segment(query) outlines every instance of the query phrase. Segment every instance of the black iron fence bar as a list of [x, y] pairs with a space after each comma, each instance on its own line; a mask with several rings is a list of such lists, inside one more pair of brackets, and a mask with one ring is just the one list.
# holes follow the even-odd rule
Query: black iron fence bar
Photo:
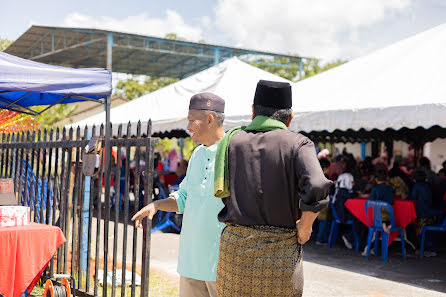
[[[31, 149], [31, 163], [28, 167], [28, 163], [24, 165], [28, 168], [28, 174], [30, 181], [30, 185], [25, 188], [29, 188], [28, 195], [29, 201], [31, 208], [32, 213], [33, 217], [34, 222], [36, 219], [36, 215], [35, 211], [34, 206], [35, 195], [33, 195], [35, 192], [35, 179], [33, 178], [33, 174], [35, 171], [35, 158], [36, 154], [35, 153], [35, 149]], [[36, 140], [36, 131], [32, 132], [31, 142], [35, 142]], [[28, 177], [25, 181], [25, 185], [28, 181]]]
[[[21, 198], [22, 189], [21, 184], [23, 169], [23, 165], [22, 167], [24, 156], [24, 149], [22, 148], [17, 148], [20, 150], [20, 154], [17, 155], [16, 167], [15, 184], [15, 189], [18, 196], [18, 199], [19, 203], [22, 203]], [[27, 133], [23, 132], [20, 138], [21, 142], [24, 142], [26, 138], [25, 139]], [[19, 155], [20, 155], [20, 159], [19, 156]]]
[[[14, 186], [15, 186], [15, 182], [16, 166], [16, 160], [18, 152], [18, 150], [17, 148], [13, 148], [11, 152], [10, 164], [9, 179], [10, 177], [13, 181]], [[18, 132], [14, 132], [12, 138], [11, 142], [13, 143], [17, 142], [18, 138], [20, 137], [20, 133]]]
[[[59, 226], [64, 232], [64, 222], [63, 218], [64, 202], [63, 195], [64, 197], [65, 173], [65, 165], [66, 151], [65, 149], [61, 149], [61, 166], [60, 185], [58, 197], [59, 199]], [[64, 257], [63, 252], [64, 247], [60, 247], [58, 250], [57, 265], [57, 272], [60, 272], [62, 268], [63, 258]], [[62, 133], [62, 140], [63, 142], [66, 138], [66, 130], [67, 129], [63, 128]]]
[[[31, 167], [35, 174], [35, 178], [31, 179], [34, 181], [33, 209], [34, 207], [34, 221], [37, 221], [38, 213], [39, 209], [37, 208], [39, 196], [39, 192], [40, 164], [40, 148], [38, 149], [33, 151], [33, 155], [35, 155], [36, 161]], [[41, 142], [41, 130], [38, 130], [37, 135], [37, 142]], [[41, 219], [39, 219], [40, 223]]]
[[[139, 209], [140, 185], [140, 148], [141, 147], [137, 146], [135, 152], [135, 170], [134, 177], [135, 175], [134, 193], [135, 197], [134, 198], [134, 213], [136, 213]], [[135, 297], [136, 289], [136, 270], [137, 252], [137, 248], [138, 228], [133, 224], [133, 240], [132, 263], [132, 278], [131, 293], [131, 297]], [[137, 134], [136, 136], [138, 139], [141, 135], [141, 122], [137, 122]]]
[[104, 282], [103, 293], [103, 297], [107, 297], [108, 293], [106, 284], [108, 267], [108, 247], [109, 243], [108, 240], [109, 232], [110, 210], [110, 196], [111, 174], [111, 146], [110, 139], [112, 127], [111, 124], [105, 127], [106, 138], [105, 139], [105, 190], [104, 188], [105, 196], [105, 209], [104, 232], [104, 274], [103, 278]]
[[[120, 192], [120, 177], [121, 169], [120, 171], [121, 163], [121, 146], [117, 146], [117, 155], [115, 175], [115, 188], [114, 209], [115, 213], [114, 220], [114, 229], [113, 252], [112, 275], [112, 297], [115, 297], [116, 289], [116, 273], [117, 257], [118, 227], [119, 227], [118, 223], [119, 215], [118, 217], [119, 212]], [[122, 127], [121, 123], [118, 127], [118, 137], [120, 138], [122, 135]]]
[[[53, 148], [49, 148], [48, 155], [48, 162], [47, 181], [47, 185], [46, 198], [47, 198], [46, 203], [46, 222], [47, 224], [51, 224], [50, 220], [51, 216], [51, 209], [54, 208], [54, 202], [53, 203], [50, 208], [50, 205], [51, 201], [50, 197], [52, 185], [51, 184], [51, 177], [53, 150]], [[53, 129], [50, 129], [49, 138], [50, 141], [54, 140], [53, 139]], [[54, 201], [54, 197], [53, 196], [53, 201]]]
[[[8, 166], [9, 148], [3, 151], [4, 157], [3, 163], [2, 170], [2, 177], [5, 178], [7, 177], [7, 172]], [[10, 141], [10, 136], [9, 132], [6, 136], [6, 143], [9, 143]], [[5, 138], [5, 134], [3, 134], [3, 138]]]
[[[47, 152], [46, 148], [42, 148], [41, 153], [42, 151], [42, 167], [41, 176], [40, 197], [40, 223], [46, 222], [44, 223], [48, 224], [48, 221], [44, 218], [46, 218], [46, 212], [48, 205], [47, 206], [44, 199], [45, 197], [45, 186], [46, 168], [46, 160], [47, 162], [46, 156], [46, 152]], [[47, 140], [47, 129], [44, 129], [43, 134], [43, 141], [46, 142]], [[49, 186], [47, 183], [46, 187], [48, 190]], [[44, 205], [46, 205], [45, 209], [44, 210]]]
[[[59, 155], [59, 149], [55, 147], [55, 152], [54, 173], [54, 178], [53, 199], [52, 212], [51, 221], [51, 225], [55, 225], [56, 214], [56, 210], [58, 203], [58, 193], [59, 193], [58, 189], [58, 185], [61, 185], [58, 181]], [[53, 278], [54, 266], [54, 257], [53, 257], [50, 262], [50, 277]], [[59, 139], [59, 128], [57, 128], [56, 131], [56, 139]], [[59, 250], [57, 254], [58, 259], [60, 256]], [[52, 141], [52, 139], [49, 140]]]
[[[143, 221], [143, 240], [142, 271], [141, 296], [148, 297], [149, 291], [149, 278], [150, 256], [150, 241], [151, 235], [152, 221], [145, 218]], [[145, 152], [146, 158], [144, 182], [144, 205], [147, 205], [152, 202], [153, 182], [152, 184], [153, 179], [154, 159], [149, 157], [153, 155], [155, 141], [151, 140], [150, 145], [146, 146], [146, 150]]]
[[[84, 173], [83, 175], [81, 169], [81, 182], [80, 189], [82, 189], [80, 194], [79, 205], [79, 228], [78, 235], [79, 233], [78, 246], [78, 289], [82, 288], [83, 276], [83, 262], [81, 256], [83, 253], [83, 237], [84, 231], [83, 227], [84, 221], [84, 215], [85, 183], [85, 177]], [[88, 128], [85, 126], [84, 131], [83, 140], [88, 140]], [[80, 147], [80, 153], [82, 157], [83, 147]], [[88, 275], [86, 272], [86, 278]], [[91, 198], [91, 194], [90, 195]]]
[[[129, 178], [130, 174], [129, 173], [130, 146], [131, 145], [127, 144], [126, 149], [126, 154], [127, 158], [125, 164], [125, 185], [123, 201], [124, 215], [124, 221], [123, 242], [122, 265], [122, 280], [121, 282], [122, 286], [121, 293], [121, 297], [125, 297], [125, 279], [127, 247], [128, 220], [129, 206], [129, 182], [130, 184]], [[130, 121], [127, 126], [127, 136], [130, 135], [131, 127]]]
[[[105, 149], [102, 149], [101, 159], [100, 162], [101, 166], [98, 183], [98, 187], [99, 189], [97, 195], [97, 221], [96, 240], [95, 263], [94, 289], [94, 296], [98, 295], [98, 285], [99, 279], [98, 281], [99, 274], [98, 276], [99, 260], [99, 247], [101, 230], [100, 226], [102, 217], [101, 213], [102, 205], [101, 199], [102, 193], [102, 179], [104, 175], [104, 170], [102, 165], [104, 160], [105, 153]], [[101, 125], [100, 130], [100, 136], [103, 137], [104, 135], [104, 127], [105, 126]]]
[[[0, 169], [0, 174], [1, 178], [7, 177], [5, 175], [5, 173], [7, 165], [7, 150], [2, 150], [1, 154]], [[1, 143], [5, 143], [5, 144], [9, 142], [9, 134], [3, 133]]]
[[[17, 148], [14, 150], [16, 151], [15, 158], [15, 162], [13, 176], [14, 184], [14, 188], [16, 192], [16, 193], [20, 193], [17, 191], [18, 187], [18, 183], [17, 183], [21, 176], [19, 173], [19, 168], [21, 168], [20, 164], [22, 163], [23, 153], [23, 149]], [[16, 140], [19, 141], [23, 142], [24, 136], [25, 133], [23, 132], [21, 133], [17, 133], [17, 136]]]
[[[17, 149], [11, 148], [9, 152], [9, 163], [8, 161], [7, 166], [6, 177], [8, 178], [12, 178], [14, 162], [15, 152], [16, 154], [16, 150]], [[15, 141], [15, 135], [14, 131], [11, 135], [11, 143], [14, 143]]]
[[[86, 286], [85, 291], [87, 292], [89, 291], [90, 283], [90, 278], [89, 276], [91, 264], [90, 258], [91, 260], [91, 245], [92, 229], [93, 209], [95, 193], [94, 190], [96, 189], [95, 186], [95, 178], [97, 177], [91, 177], [90, 184], [90, 191], [89, 208], [88, 231], [88, 235], [87, 244], [88, 245], [87, 252], [87, 262], [86, 271], [87, 275], [86, 280]], [[92, 136], [96, 136], [96, 128], [94, 125], [92, 131]], [[99, 184], [98, 182], [98, 186], [99, 188]]]
[[[5, 150], [2, 150], [0, 162], [0, 174], [2, 178], [4, 177], [3, 174], [3, 170], [5, 163], [4, 165], [5, 154]], [[1, 142], [2, 144], [5, 143], [6, 134], [4, 132], [2, 135]]]
[[[68, 195], [70, 191], [70, 186], [72, 155], [72, 148], [68, 148], [68, 157], [67, 155], [68, 160], [66, 163], [66, 172], [65, 189], [63, 199], [64, 202], [65, 200], [64, 207], [63, 217], [64, 223], [64, 234], [69, 234], [69, 220], [68, 222], [69, 214], [69, 204]], [[68, 256], [67, 258], [68, 250], [68, 244], [64, 244], [64, 266], [63, 273], [66, 274], [68, 266], [67, 268]], [[73, 139], [73, 130], [74, 129], [70, 128], [69, 133], [69, 139]]]
[[[79, 148], [77, 147], [73, 149], [75, 149], [75, 161], [74, 168], [72, 164], [67, 164], [72, 171], [74, 169], [74, 182], [72, 188], [68, 189], [73, 191], [72, 198], [72, 211], [67, 212], [72, 215], [72, 224], [71, 233], [72, 237], [71, 260], [71, 274], [74, 278], [75, 274], [75, 262], [76, 258], [77, 236], [77, 212], [79, 193], [83, 190], [80, 187], [80, 177], [81, 173], [79, 169], [79, 165], [80, 157]], [[76, 140], [79, 141], [80, 139], [80, 127], [77, 127], [76, 136]], [[78, 278], [78, 283], [80, 281]]]
[[[17, 153], [17, 149], [15, 148], [14, 148], [10, 150], [10, 162], [8, 168], [8, 176], [9, 178], [13, 178], [15, 165], [14, 160], [15, 162], [15, 157]], [[12, 135], [11, 139], [11, 143], [15, 143], [18, 136], [18, 133], [13, 132]]]

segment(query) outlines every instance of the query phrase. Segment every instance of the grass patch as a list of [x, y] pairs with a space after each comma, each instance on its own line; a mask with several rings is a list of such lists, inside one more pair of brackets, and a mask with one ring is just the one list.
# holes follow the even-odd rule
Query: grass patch
[[[179, 296], [179, 282], [175, 278], [164, 273], [156, 270], [150, 270], [149, 292], [149, 296], [175, 297]], [[35, 297], [41, 297], [44, 292], [43, 285], [36, 285], [32, 292], [31, 292], [30, 296]], [[131, 287], [127, 287], [125, 297], [131, 297]], [[116, 296], [121, 296], [121, 288], [117, 286], [116, 291]], [[136, 287], [135, 296], [140, 296], [140, 287]], [[99, 296], [102, 296], [103, 288], [99, 285], [98, 292]], [[109, 286], [107, 290], [107, 295], [111, 297], [111, 286]], [[93, 287], [91, 286], [91, 292], [93, 292]]]

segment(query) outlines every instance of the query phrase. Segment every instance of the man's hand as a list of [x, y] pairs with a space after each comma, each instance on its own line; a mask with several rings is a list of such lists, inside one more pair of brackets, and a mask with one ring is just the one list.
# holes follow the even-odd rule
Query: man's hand
[[303, 245], [304, 244], [310, 239], [312, 231], [312, 224], [305, 223], [304, 221], [300, 220], [299, 219], [296, 223], [297, 232], [298, 242]]
[[158, 210], [156, 203], [155, 201], [155, 203], [151, 203], [145, 206], [132, 217], [132, 221], [135, 221], [135, 227], [140, 228], [142, 228], [142, 220], [146, 217], [148, 217], [149, 220], [152, 220], [154, 215], [155, 215]]

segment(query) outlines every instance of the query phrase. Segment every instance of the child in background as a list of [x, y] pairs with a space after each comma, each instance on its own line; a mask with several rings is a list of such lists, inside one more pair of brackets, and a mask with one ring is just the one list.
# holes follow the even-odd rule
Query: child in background
[[[386, 184], [388, 175], [387, 176], [387, 171], [383, 170], [379, 170], [376, 176], [376, 180], [377, 186], [373, 187], [369, 198], [371, 200], [383, 201], [393, 205], [394, 201], [394, 193], [393, 188]], [[386, 210], [382, 209], [381, 215], [383, 223], [382, 224], [383, 230], [388, 234], [391, 227], [390, 223], [390, 215]]]

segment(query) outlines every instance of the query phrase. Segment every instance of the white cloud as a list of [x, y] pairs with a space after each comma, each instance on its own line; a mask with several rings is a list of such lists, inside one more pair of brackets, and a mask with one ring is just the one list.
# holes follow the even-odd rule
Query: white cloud
[[166, 10], [166, 18], [152, 18], [146, 13], [142, 13], [138, 15], [121, 18], [117, 18], [106, 16], [102, 16], [96, 17], [83, 14], [76, 12], [71, 13], [65, 17], [63, 25], [67, 27], [72, 27], [93, 28], [114, 31], [145, 35], [164, 37], [167, 33], [174, 33], [178, 36], [193, 41], [197, 41], [202, 39], [202, 31], [200, 27], [186, 24], [182, 16], [173, 10]]
[[[277, 52], [298, 54], [303, 56], [318, 57], [326, 59], [347, 58], [363, 53], [364, 48], [355, 31], [373, 25], [409, 8], [411, 0], [280, 0], [276, 1], [260, 0], [253, 1], [249, 0], [220, 0], [215, 10], [217, 27], [234, 42], [237, 46]], [[341, 34], [348, 36], [341, 42]], [[369, 41], [366, 47], [371, 46]]]

